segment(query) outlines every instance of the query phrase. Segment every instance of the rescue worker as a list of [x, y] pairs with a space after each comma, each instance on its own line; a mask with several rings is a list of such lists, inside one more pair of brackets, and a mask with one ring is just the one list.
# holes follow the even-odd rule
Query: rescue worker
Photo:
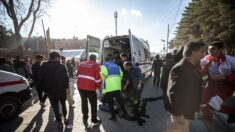
[[110, 112], [111, 112], [111, 116], [109, 119], [113, 121], [117, 121], [116, 115], [114, 109], [114, 102], [113, 98], [115, 98], [120, 105], [121, 109], [123, 113], [122, 117], [124, 118], [128, 118], [128, 115], [125, 106], [121, 97], [121, 82], [123, 75], [123, 73], [121, 69], [118, 65], [111, 61], [112, 58], [109, 56], [108, 55], [105, 59], [105, 63], [101, 66], [101, 74], [100, 72], [103, 82], [103, 87], [102, 92], [107, 98], [108, 103]]
[[228, 122], [234, 122], [235, 120], [235, 109], [231, 107], [223, 105], [224, 100], [233, 95], [235, 88], [235, 57], [230, 56], [228, 55], [224, 55], [222, 52], [223, 46], [223, 42], [219, 41], [215, 41], [211, 43], [210, 42], [208, 50], [209, 54], [209, 55], [204, 58], [201, 62], [203, 77], [204, 82], [208, 84], [206, 88], [205, 88], [203, 92], [201, 109], [205, 118], [212, 118], [212, 115], [211, 110], [214, 109], [220, 112], [224, 113], [229, 114]]
[[156, 83], [156, 79], [157, 81], [157, 88], [159, 86], [160, 80], [160, 76], [162, 64], [162, 60], [161, 60], [159, 55], [156, 55], [154, 59], [152, 67], [152, 71], [154, 71], [154, 76], [153, 83], [155, 86]]
[[90, 60], [80, 63], [79, 67], [78, 68], [76, 76], [77, 76], [77, 87], [79, 91], [81, 99], [81, 105], [83, 116], [83, 123], [86, 128], [90, 127], [87, 121], [88, 119], [88, 100], [89, 100], [91, 107], [91, 117], [92, 115], [91, 122], [94, 123], [94, 127], [95, 126], [99, 125], [101, 122], [101, 120], [97, 119], [97, 98], [96, 89], [100, 89], [102, 80], [101, 81], [100, 72], [100, 68], [98, 64], [96, 62], [96, 55], [92, 54], [90, 56]]

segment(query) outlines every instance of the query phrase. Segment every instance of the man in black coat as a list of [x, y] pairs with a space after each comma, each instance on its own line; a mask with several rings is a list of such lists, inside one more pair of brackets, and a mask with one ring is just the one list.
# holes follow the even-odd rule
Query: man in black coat
[[43, 56], [41, 55], [36, 55], [36, 63], [32, 65], [32, 70], [33, 78], [32, 78], [35, 84], [37, 93], [38, 93], [38, 97], [40, 101], [40, 103], [38, 104], [40, 104], [43, 109], [46, 105], [44, 104], [47, 97], [46, 93], [42, 91], [44, 90], [43, 89], [40, 84], [39, 79], [39, 73], [41, 66], [41, 64], [43, 60]]
[[67, 74], [67, 70], [65, 66], [66, 65], [61, 64], [60, 61], [60, 54], [56, 52], [51, 52], [49, 56], [49, 61], [42, 64], [41, 69], [39, 74], [40, 76], [40, 82], [41, 84], [48, 96], [52, 107], [53, 108], [56, 119], [59, 123], [59, 128], [63, 128], [63, 124], [61, 118], [59, 114], [58, 106], [58, 102], [60, 102], [62, 107], [63, 115], [64, 119], [64, 123], [67, 124], [68, 122], [68, 120], [66, 118], [67, 113], [65, 101], [66, 101], [66, 90], [69, 86], [69, 78]]
[[154, 71], [154, 76], [153, 83], [155, 86], [157, 80], [157, 88], [159, 86], [160, 80], [160, 76], [162, 64], [163, 63], [162, 60], [161, 60], [159, 55], [156, 55], [154, 59], [152, 67], [152, 71]]
[[166, 61], [163, 65], [162, 71], [161, 78], [160, 86], [163, 92], [163, 98], [164, 106], [166, 110], [169, 110], [168, 102], [167, 97], [167, 91], [168, 79], [170, 71], [173, 67], [175, 64], [175, 62], [173, 60], [173, 55], [171, 53], [167, 53], [166, 56]]
[[172, 123], [171, 121], [170, 131], [182, 131], [186, 132], [189, 131], [189, 120], [194, 120], [196, 111], [197, 112], [199, 112], [200, 104], [201, 104], [202, 88], [202, 78], [198, 70], [198, 68], [200, 61], [204, 56], [204, 49], [205, 44], [202, 43], [192, 42], [185, 46], [183, 53], [184, 58], [174, 66], [170, 72], [167, 91], [167, 95], [169, 100], [169, 111], [171, 114]]

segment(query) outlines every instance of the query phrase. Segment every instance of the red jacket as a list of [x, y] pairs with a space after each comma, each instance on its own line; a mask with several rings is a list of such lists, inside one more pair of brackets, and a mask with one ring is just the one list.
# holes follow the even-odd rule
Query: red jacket
[[100, 66], [95, 62], [91, 60], [80, 63], [80, 64], [78, 68], [76, 76], [77, 76], [77, 88], [79, 89], [91, 91], [96, 91], [96, 89], [100, 89], [102, 81], [100, 75]]

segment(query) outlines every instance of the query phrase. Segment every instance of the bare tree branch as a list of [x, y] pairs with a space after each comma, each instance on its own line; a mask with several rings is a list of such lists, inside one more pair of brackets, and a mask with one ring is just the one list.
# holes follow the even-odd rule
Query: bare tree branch
[[18, 27], [18, 20], [16, 16], [14, 8], [14, 4], [13, 0], [9, 0], [9, 8], [12, 18], [14, 25], [15, 29], [16, 27], [18, 31], [19, 30], [21, 29]]
[[39, 10], [41, 4], [41, 0], [38, 0], [37, 8], [36, 9], [33, 13], [33, 21], [30, 31], [28, 35], [28, 40], [30, 38], [33, 31], [35, 25], [36, 19], [37, 18], [36, 15]]
[[32, 0], [30, 5], [29, 8], [28, 12], [25, 18], [23, 19], [22, 20], [19, 25], [19, 28], [21, 28], [21, 27], [25, 21], [29, 18], [32, 12], [32, 9], [34, 4], [34, 0]]
[[1, 1], [6, 9], [7, 13], [9, 16], [9, 17], [13, 18], [12, 17], [9, 6], [8, 5], [6, 1], [5, 0], [1, 0]]

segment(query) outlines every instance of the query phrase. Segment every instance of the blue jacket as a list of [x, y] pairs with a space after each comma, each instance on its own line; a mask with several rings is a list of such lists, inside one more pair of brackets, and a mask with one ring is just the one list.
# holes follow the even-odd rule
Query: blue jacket
[[141, 70], [138, 66], [132, 65], [132, 67], [129, 71], [128, 76], [128, 81], [132, 82], [133, 87], [137, 87], [140, 79], [141, 81], [142, 79], [142, 83], [143, 85], [143, 80], [144, 80]]

